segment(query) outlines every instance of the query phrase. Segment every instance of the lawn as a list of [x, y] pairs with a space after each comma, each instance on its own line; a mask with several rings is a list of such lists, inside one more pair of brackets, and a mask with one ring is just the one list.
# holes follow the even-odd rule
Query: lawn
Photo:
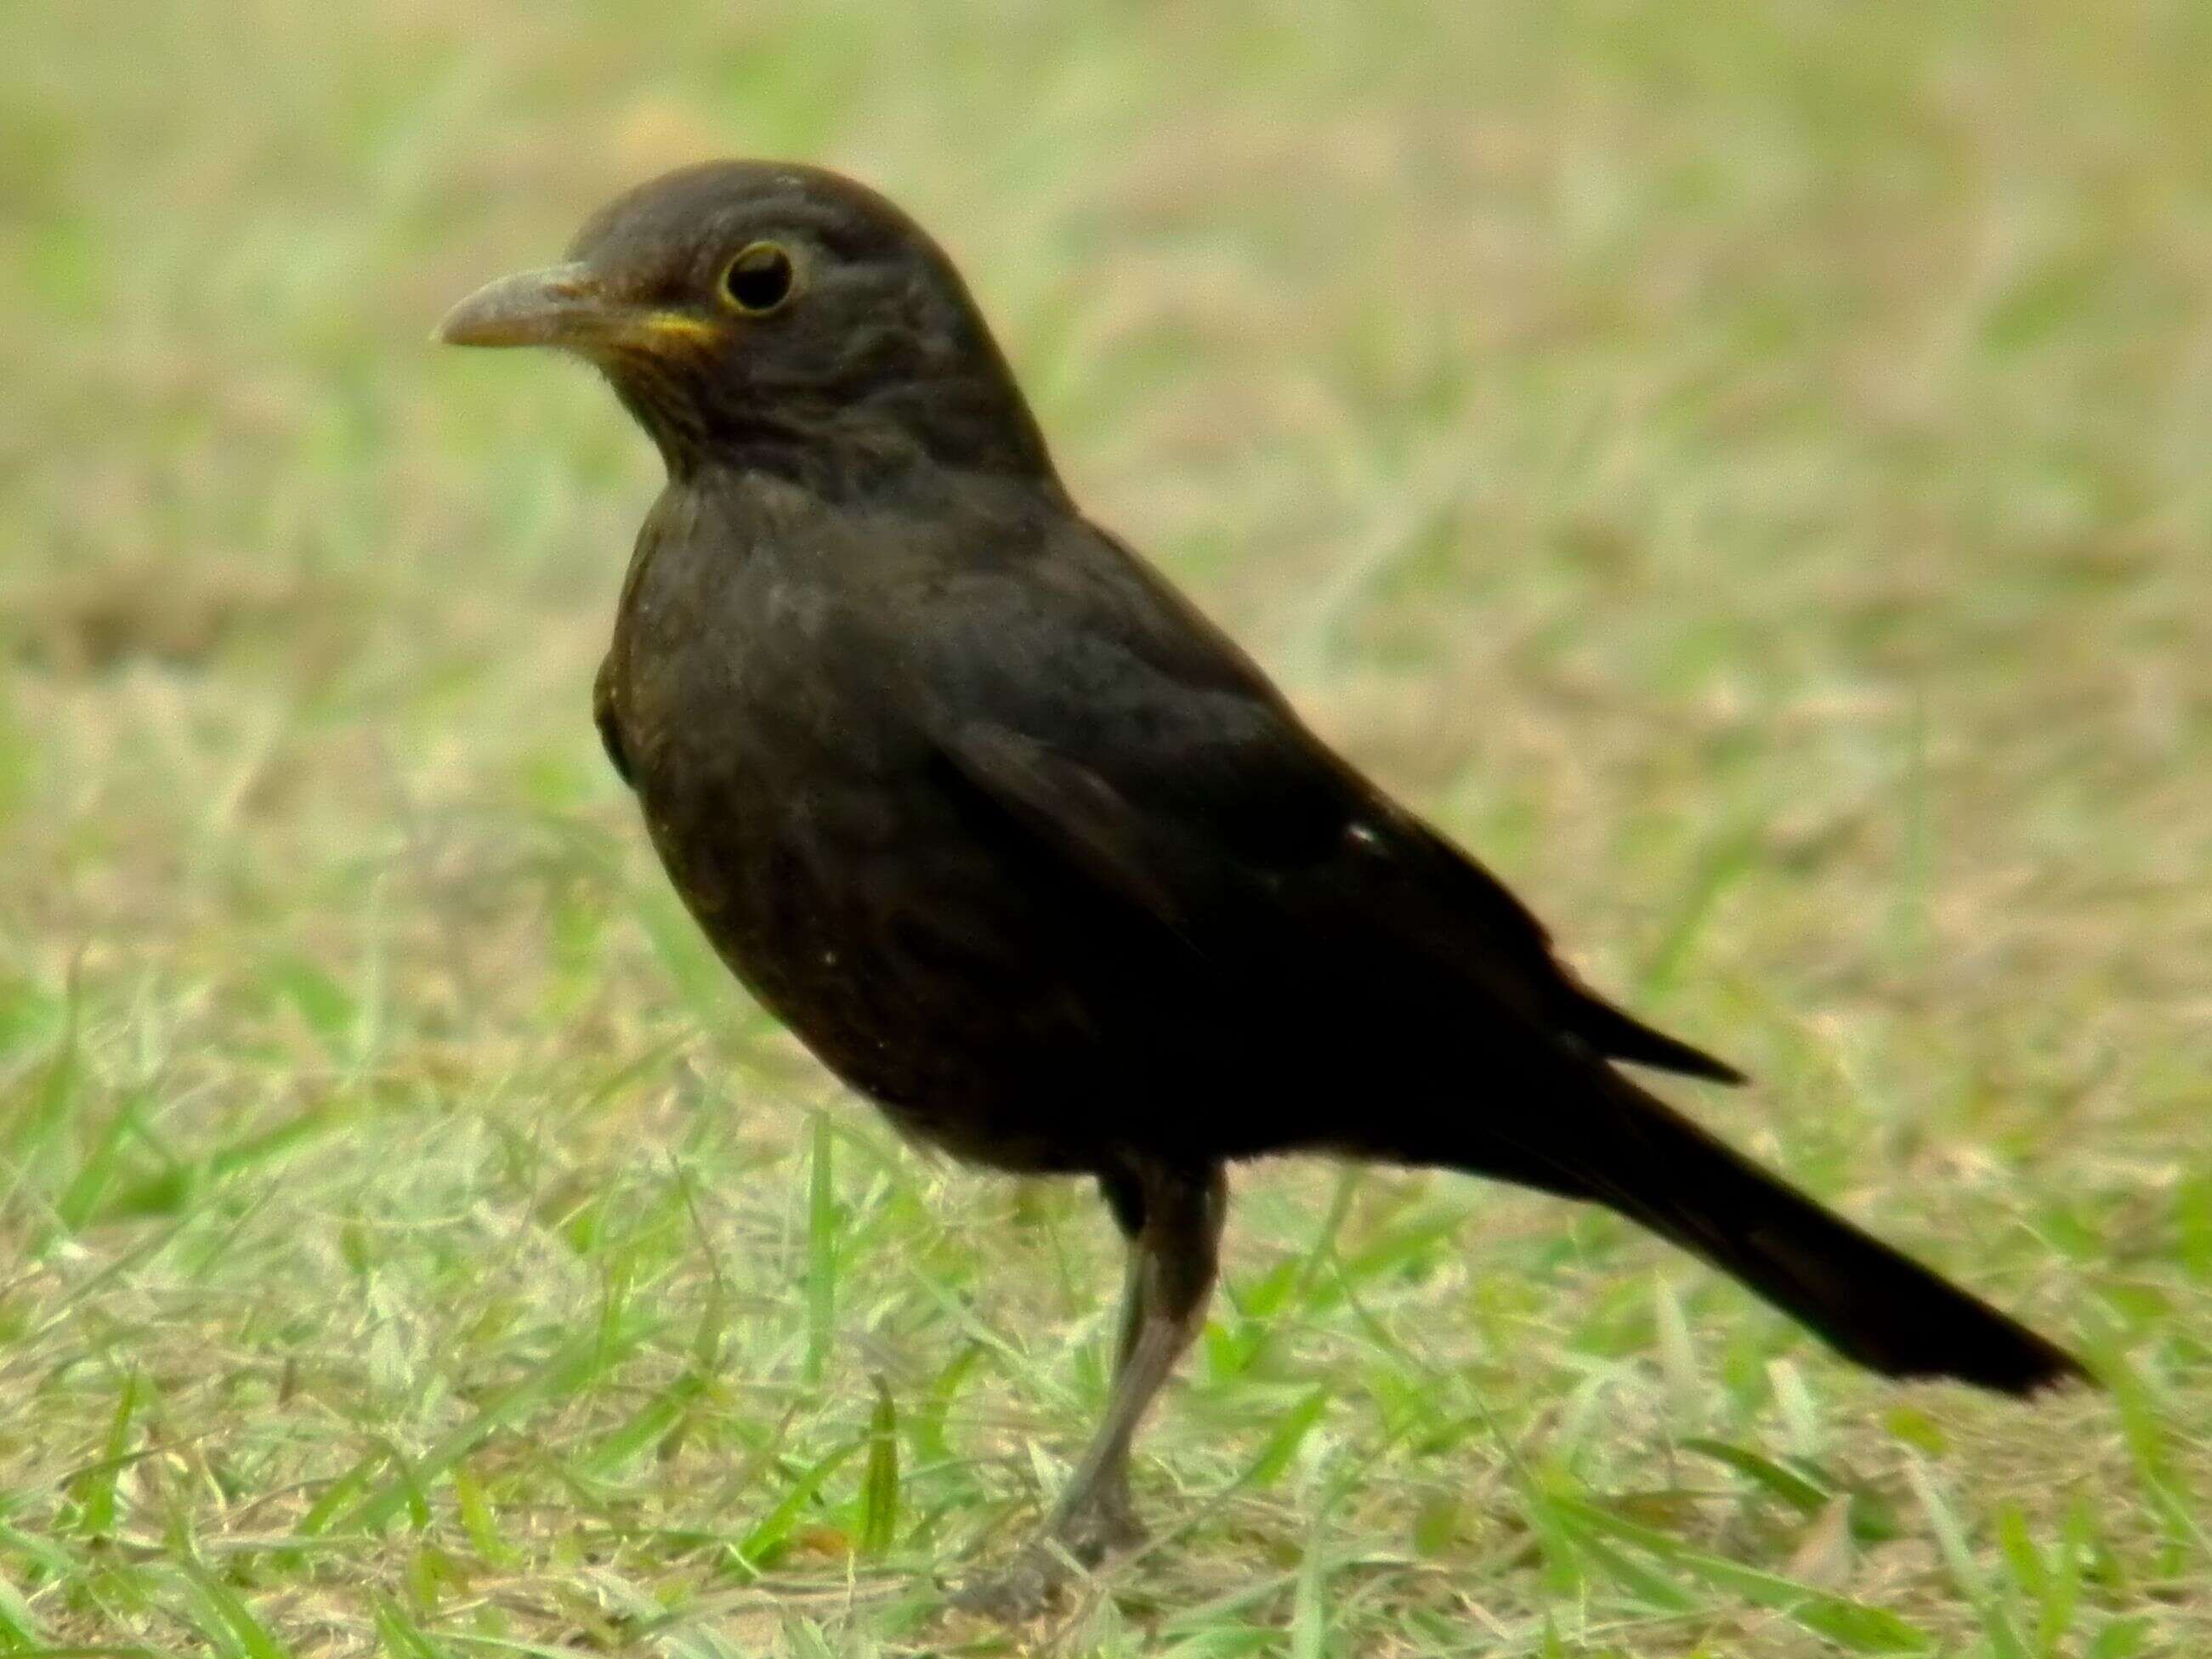
[[[303, 6], [154, 0], [0, 9], [0, 1650], [112, 1655], [1182, 1656], [2128, 1656], [2212, 1652], [2212, 9], [2198, 4], [1273, 4]], [[1061, 1478], [1103, 1401], [1118, 1250], [1087, 1189], [982, 1178], [910, 1152], [742, 998], [676, 907], [590, 729], [588, 688], [656, 462], [601, 387], [575, 368], [425, 343], [442, 307], [486, 276], [550, 257], [601, 198], [664, 167], [723, 152], [804, 155], [871, 179], [941, 232], [1003, 335], [1076, 491], [1246, 640], [1322, 729], [1528, 894], [1594, 980], [1756, 1074], [1754, 1090], [1674, 1094], [1820, 1194], [2081, 1347], [2111, 1389], [2029, 1406], [1860, 1376], [1718, 1277], [1612, 1219], [1467, 1179], [1282, 1163], [1239, 1170], [1224, 1296], [1139, 1449], [1156, 1547], [1025, 1632], [945, 1616], [933, 1581], [1016, 1539]]]

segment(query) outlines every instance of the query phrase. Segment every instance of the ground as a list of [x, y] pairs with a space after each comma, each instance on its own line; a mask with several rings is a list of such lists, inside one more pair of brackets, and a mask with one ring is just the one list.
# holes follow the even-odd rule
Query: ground
[[[446, 6], [161, 0], [142, 7], [14, 6], [0, 27], [0, 1648], [118, 1655], [2185, 1655], [2212, 1648], [2212, 11], [2185, 3], [1611, 5]], [[1156, 1548], [1030, 1631], [945, 1619], [933, 1580], [1008, 1546], [1056, 1485], [1103, 1398], [1115, 1249], [1090, 1193], [976, 1176], [908, 1151], [744, 1001], [680, 916], [591, 733], [587, 691], [653, 457], [587, 374], [544, 360], [433, 351], [429, 325], [479, 279], [550, 256], [601, 197], [665, 166], [724, 152], [818, 158], [876, 181], [943, 234], [1005, 337], [1076, 490], [1246, 640], [1322, 729], [1530, 896], [1594, 981], [1756, 1074], [1753, 1090], [1674, 1095], [1827, 1199], [2081, 1347], [2111, 1389], [2027, 1406], [1863, 1376], [1713, 1274], [1615, 1222], [1464, 1179], [1282, 1164], [1238, 1171], [1225, 1295], [1140, 1449]]]

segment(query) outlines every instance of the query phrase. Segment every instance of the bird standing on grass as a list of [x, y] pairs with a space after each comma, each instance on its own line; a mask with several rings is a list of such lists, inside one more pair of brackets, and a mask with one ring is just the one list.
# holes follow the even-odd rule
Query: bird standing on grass
[[439, 331], [454, 344], [561, 346], [594, 362], [662, 453], [669, 477], [637, 540], [593, 702], [598, 727], [678, 890], [732, 971], [832, 1069], [913, 1137], [992, 1169], [1093, 1178], [1130, 1249], [1117, 1366], [1104, 1421], [1035, 1543], [963, 1595], [975, 1607], [1018, 1615], [1048, 1599], [1068, 1559], [1089, 1565], [1140, 1536], [1126, 1473], [1138, 1422], [1205, 1319], [1234, 1160], [1288, 1152], [1455, 1169], [1609, 1207], [1729, 1273], [1855, 1360], [1891, 1376], [1948, 1376], [2017, 1395], [2084, 1374], [2067, 1352], [1845, 1222], [1733, 1152], [1622, 1073], [1624, 1063], [1735, 1084], [1732, 1066], [1612, 1006], [1554, 957], [1546, 930], [1499, 881], [1319, 742], [1249, 658], [1065, 493], [1038, 428], [957, 272], [931, 238], [883, 198], [830, 172], [737, 161], [685, 168], [623, 195], [587, 222], [562, 264], [496, 281], [459, 305]]

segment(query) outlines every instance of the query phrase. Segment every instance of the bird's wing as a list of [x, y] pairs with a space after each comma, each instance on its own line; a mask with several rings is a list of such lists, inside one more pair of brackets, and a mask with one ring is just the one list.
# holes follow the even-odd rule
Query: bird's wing
[[1499, 880], [1356, 773], [1310, 733], [1247, 658], [1131, 555], [1102, 534], [1080, 526], [1056, 537], [1050, 557], [936, 586], [908, 639], [931, 736], [959, 778], [988, 798], [1078, 880], [1110, 893], [1224, 973], [1341, 1004], [1346, 996], [1506, 1039], [1549, 1038], [1599, 1054], [1729, 1081], [1740, 1076], [1723, 1062], [1641, 1024], [1594, 994], [1555, 958], [1545, 928]]
[[606, 757], [618, 776], [627, 785], [635, 786], [632, 768], [624, 745], [616, 703], [614, 687], [615, 659], [611, 653], [603, 662], [595, 677], [592, 695], [592, 718]]
[[958, 774], [1092, 884], [1115, 893], [1187, 945], [1197, 949], [1199, 939], [1182, 884], [1161, 863], [1162, 839], [1128, 801], [1097, 773], [1019, 731], [987, 720], [969, 720], [944, 732], [939, 747]]

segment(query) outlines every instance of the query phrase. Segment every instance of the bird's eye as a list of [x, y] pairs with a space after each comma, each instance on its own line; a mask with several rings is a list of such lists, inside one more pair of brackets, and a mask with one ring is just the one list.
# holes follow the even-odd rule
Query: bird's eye
[[738, 311], [750, 315], [763, 315], [778, 309], [790, 296], [794, 287], [795, 270], [789, 253], [777, 244], [764, 241], [751, 244], [738, 252], [724, 270], [720, 286], [723, 297]]

